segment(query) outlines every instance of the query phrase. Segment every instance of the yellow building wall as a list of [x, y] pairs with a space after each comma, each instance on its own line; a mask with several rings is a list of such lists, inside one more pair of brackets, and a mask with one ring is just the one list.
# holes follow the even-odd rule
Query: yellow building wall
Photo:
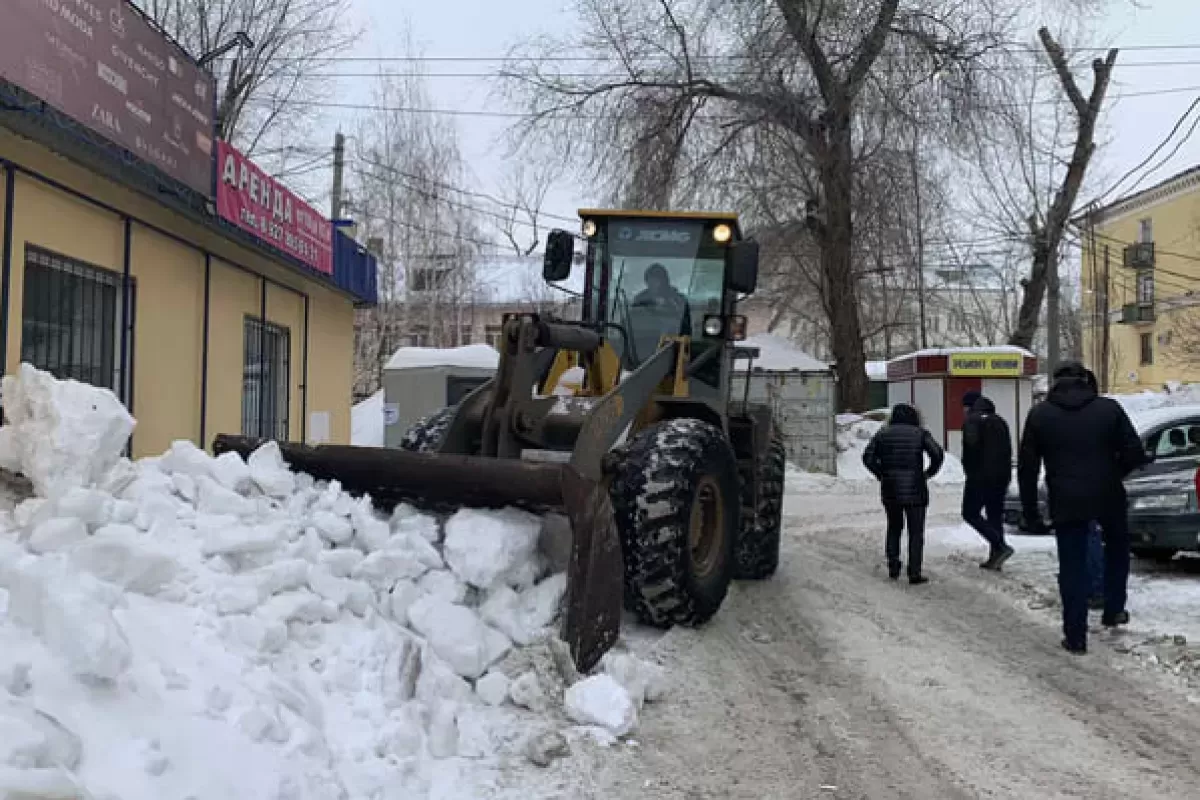
[[[1137, 272], [1124, 266], [1123, 252], [1126, 245], [1140, 241], [1140, 226], [1143, 219], [1150, 218], [1155, 249], [1155, 321], [1150, 323], [1109, 323], [1109, 373], [1111, 390], [1125, 392], [1161, 389], [1165, 382], [1200, 382], [1200, 359], [1183, 352], [1180, 329], [1194, 327], [1200, 334], [1200, 305], [1189, 306], [1200, 299], [1189, 294], [1200, 289], [1200, 189], [1134, 210], [1095, 226], [1095, 274], [1093, 278], [1092, 249], [1086, 229], [1083, 235], [1085, 243], [1082, 266], [1085, 320], [1090, 323], [1104, 273], [1105, 248], [1108, 247], [1109, 311], [1118, 315], [1124, 305], [1137, 302]], [[1100, 352], [1099, 329], [1088, 325], [1084, 336], [1085, 355], [1094, 362]], [[1153, 347], [1153, 364], [1141, 364], [1141, 335], [1148, 334]]]
[[[309, 295], [308, 412], [328, 412], [332, 443], [349, 443], [353, 360], [353, 302], [348, 298], [141, 195], [117, 185], [0, 127], [0, 153], [18, 164], [186, 240], [186, 245], [134, 222], [131, 249], [131, 273], [137, 280], [136, 328], [134, 336], [134, 413], [140, 422], [134, 436], [134, 456], [161, 453], [175, 438], [199, 439], [203, 340], [204, 249], [212, 254], [211, 265], [207, 399], [202, 446], [209, 447], [216, 433], [241, 433], [244, 318], [261, 315], [261, 276], [267, 277], [267, 318], [291, 330], [290, 439], [301, 438], [304, 364], [304, 293]], [[25, 241], [119, 274], [124, 260], [124, 221], [120, 216], [17, 172], [7, 354], [9, 370], [20, 362], [24, 248]], [[3, 216], [3, 194], [0, 190], [0, 221]]]
[[[310, 306], [310, 326], [308, 390], [309, 394], [308, 409], [311, 415], [327, 411], [330, 421], [330, 443], [350, 444], [351, 427], [351, 388], [353, 381], [354, 344], [353, 326], [354, 308], [350, 301], [322, 288], [314, 290]], [[313, 435], [310, 424], [308, 434], [310, 441]]]
[[210, 447], [214, 436], [221, 433], [241, 434], [244, 358], [244, 323], [247, 316], [260, 317], [262, 280], [214, 258], [211, 264], [206, 437], [205, 448]]
[[289, 361], [289, 413], [288, 440], [299, 441], [302, 426], [303, 408], [302, 386], [303, 368], [304, 319], [304, 300], [301, 294], [269, 284], [267, 288], [266, 315], [268, 322], [288, 329], [290, 346]]
[[131, 245], [131, 274], [136, 280], [134, 355], [134, 414], [138, 421], [133, 440], [133, 456], [140, 457], [163, 453], [177, 439], [198, 440], [200, 430], [201, 360], [203, 337], [204, 258], [200, 252], [134, 224]]
[[20, 363], [24, 280], [25, 246], [29, 243], [119, 274], [123, 271], [124, 225], [119, 217], [45, 186], [19, 173], [15, 182], [12, 258], [8, 328], [7, 363], [12, 370]]

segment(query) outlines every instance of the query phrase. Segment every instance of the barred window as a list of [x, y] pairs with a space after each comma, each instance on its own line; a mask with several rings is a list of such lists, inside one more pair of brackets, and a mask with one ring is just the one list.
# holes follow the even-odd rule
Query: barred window
[[[127, 366], [120, 363], [120, 329], [124, 299], [120, 274], [27, 244], [23, 285], [21, 359], [62, 379], [72, 379], [112, 390], [127, 399]], [[128, 323], [132, 334], [136, 282], [130, 277], [130, 309]], [[133, 338], [130, 334], [126, 359], [133, 362]]]
[[248, 315], [245, 319], [242, 432], [247, 436], [287, 441], [289, 433], [290, 383], [290, 331], [286, 328]]

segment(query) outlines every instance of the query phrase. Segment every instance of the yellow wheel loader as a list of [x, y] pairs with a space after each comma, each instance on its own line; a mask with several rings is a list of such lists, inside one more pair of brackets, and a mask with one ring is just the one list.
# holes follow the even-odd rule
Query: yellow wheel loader
[[[406, 501], [425, 508], [518, 506], [537, 511], [565, 511], [571, 531], [567, 598], [562, 633], [580, 670], [588, 670], [617, 639], [623, 605], [650, 626], [699, 625], [717, 613], [731, 580], [769, 578], [778, 565], [785, 457], [782, 439], [768, 407], [747, 402], [748, 392], [733, 391], [734, 361], [756, 357], [758, 352], [735, 344], [745, 337], [745, 318], [736, 314], [738, 301], [757, 288], [758, 244], [742, 237], [735, 214], [583, 210], [581, 238], [559, 229], [548, 236], [543, 273], [550, 285], [569, 278], [579, 238], [586, 249], [581, 319], [566, 321], [515, 312], [504, 317], [497, 375], [456, 404], [415, 424], [398, 449], [279, 443], [286, 461], [317, 479], [337, 479], [348, 492], [365, 493], [384, 508]], [[221, 434], [213, 449], [250, 454], [262, 441]], [[561, 390], [574, 379], [573, 392]]]

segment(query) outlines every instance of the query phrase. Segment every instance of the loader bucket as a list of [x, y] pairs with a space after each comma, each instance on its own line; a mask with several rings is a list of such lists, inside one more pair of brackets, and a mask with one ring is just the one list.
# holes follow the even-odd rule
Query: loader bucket
[[[493, 508], [515, 506], [537, 512], [564, 511], [571, 529], [566, 606], [561, 636], [569, 646], [578, 670], [587, 672], [618, 639], [623, 597], [623, 564], [620, 544], [606, 483], [585, 478], [569, 465], [462, 455], [411, 452], [399, 449], [330, 445], [307, 445], [277, 442], [283, 457], [292, 468], [320, 480], [337, 480], [349, 494], [369, 495], [375, 504], [387, 510], [403, 502], [426, 508], [441, 506]], [[246, 458], [268, 440], [221, 434], [214, 439], [213, 453], [236, 452]]]

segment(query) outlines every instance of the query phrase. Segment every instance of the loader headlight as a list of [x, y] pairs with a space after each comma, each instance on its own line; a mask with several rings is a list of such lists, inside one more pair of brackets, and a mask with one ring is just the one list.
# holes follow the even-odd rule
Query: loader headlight
[[713, 230], [713, 238], [718, 243], [725, 243], [731, 240], [732, 234], [732, 230], [730, 226], [726, 224], [718, 224]]
[[722, 334], [724, 327], [724, 320], [719, 316], [707, 316], [704, 321], [703, 330], [705, 335], [711, 337], [716, 337]]
[[584, 221], [582, 228], [583, 235], [587, 238], [591, 238], [595, 236], [597, 232], [597, 225], [595, 221], [591, 219]]

